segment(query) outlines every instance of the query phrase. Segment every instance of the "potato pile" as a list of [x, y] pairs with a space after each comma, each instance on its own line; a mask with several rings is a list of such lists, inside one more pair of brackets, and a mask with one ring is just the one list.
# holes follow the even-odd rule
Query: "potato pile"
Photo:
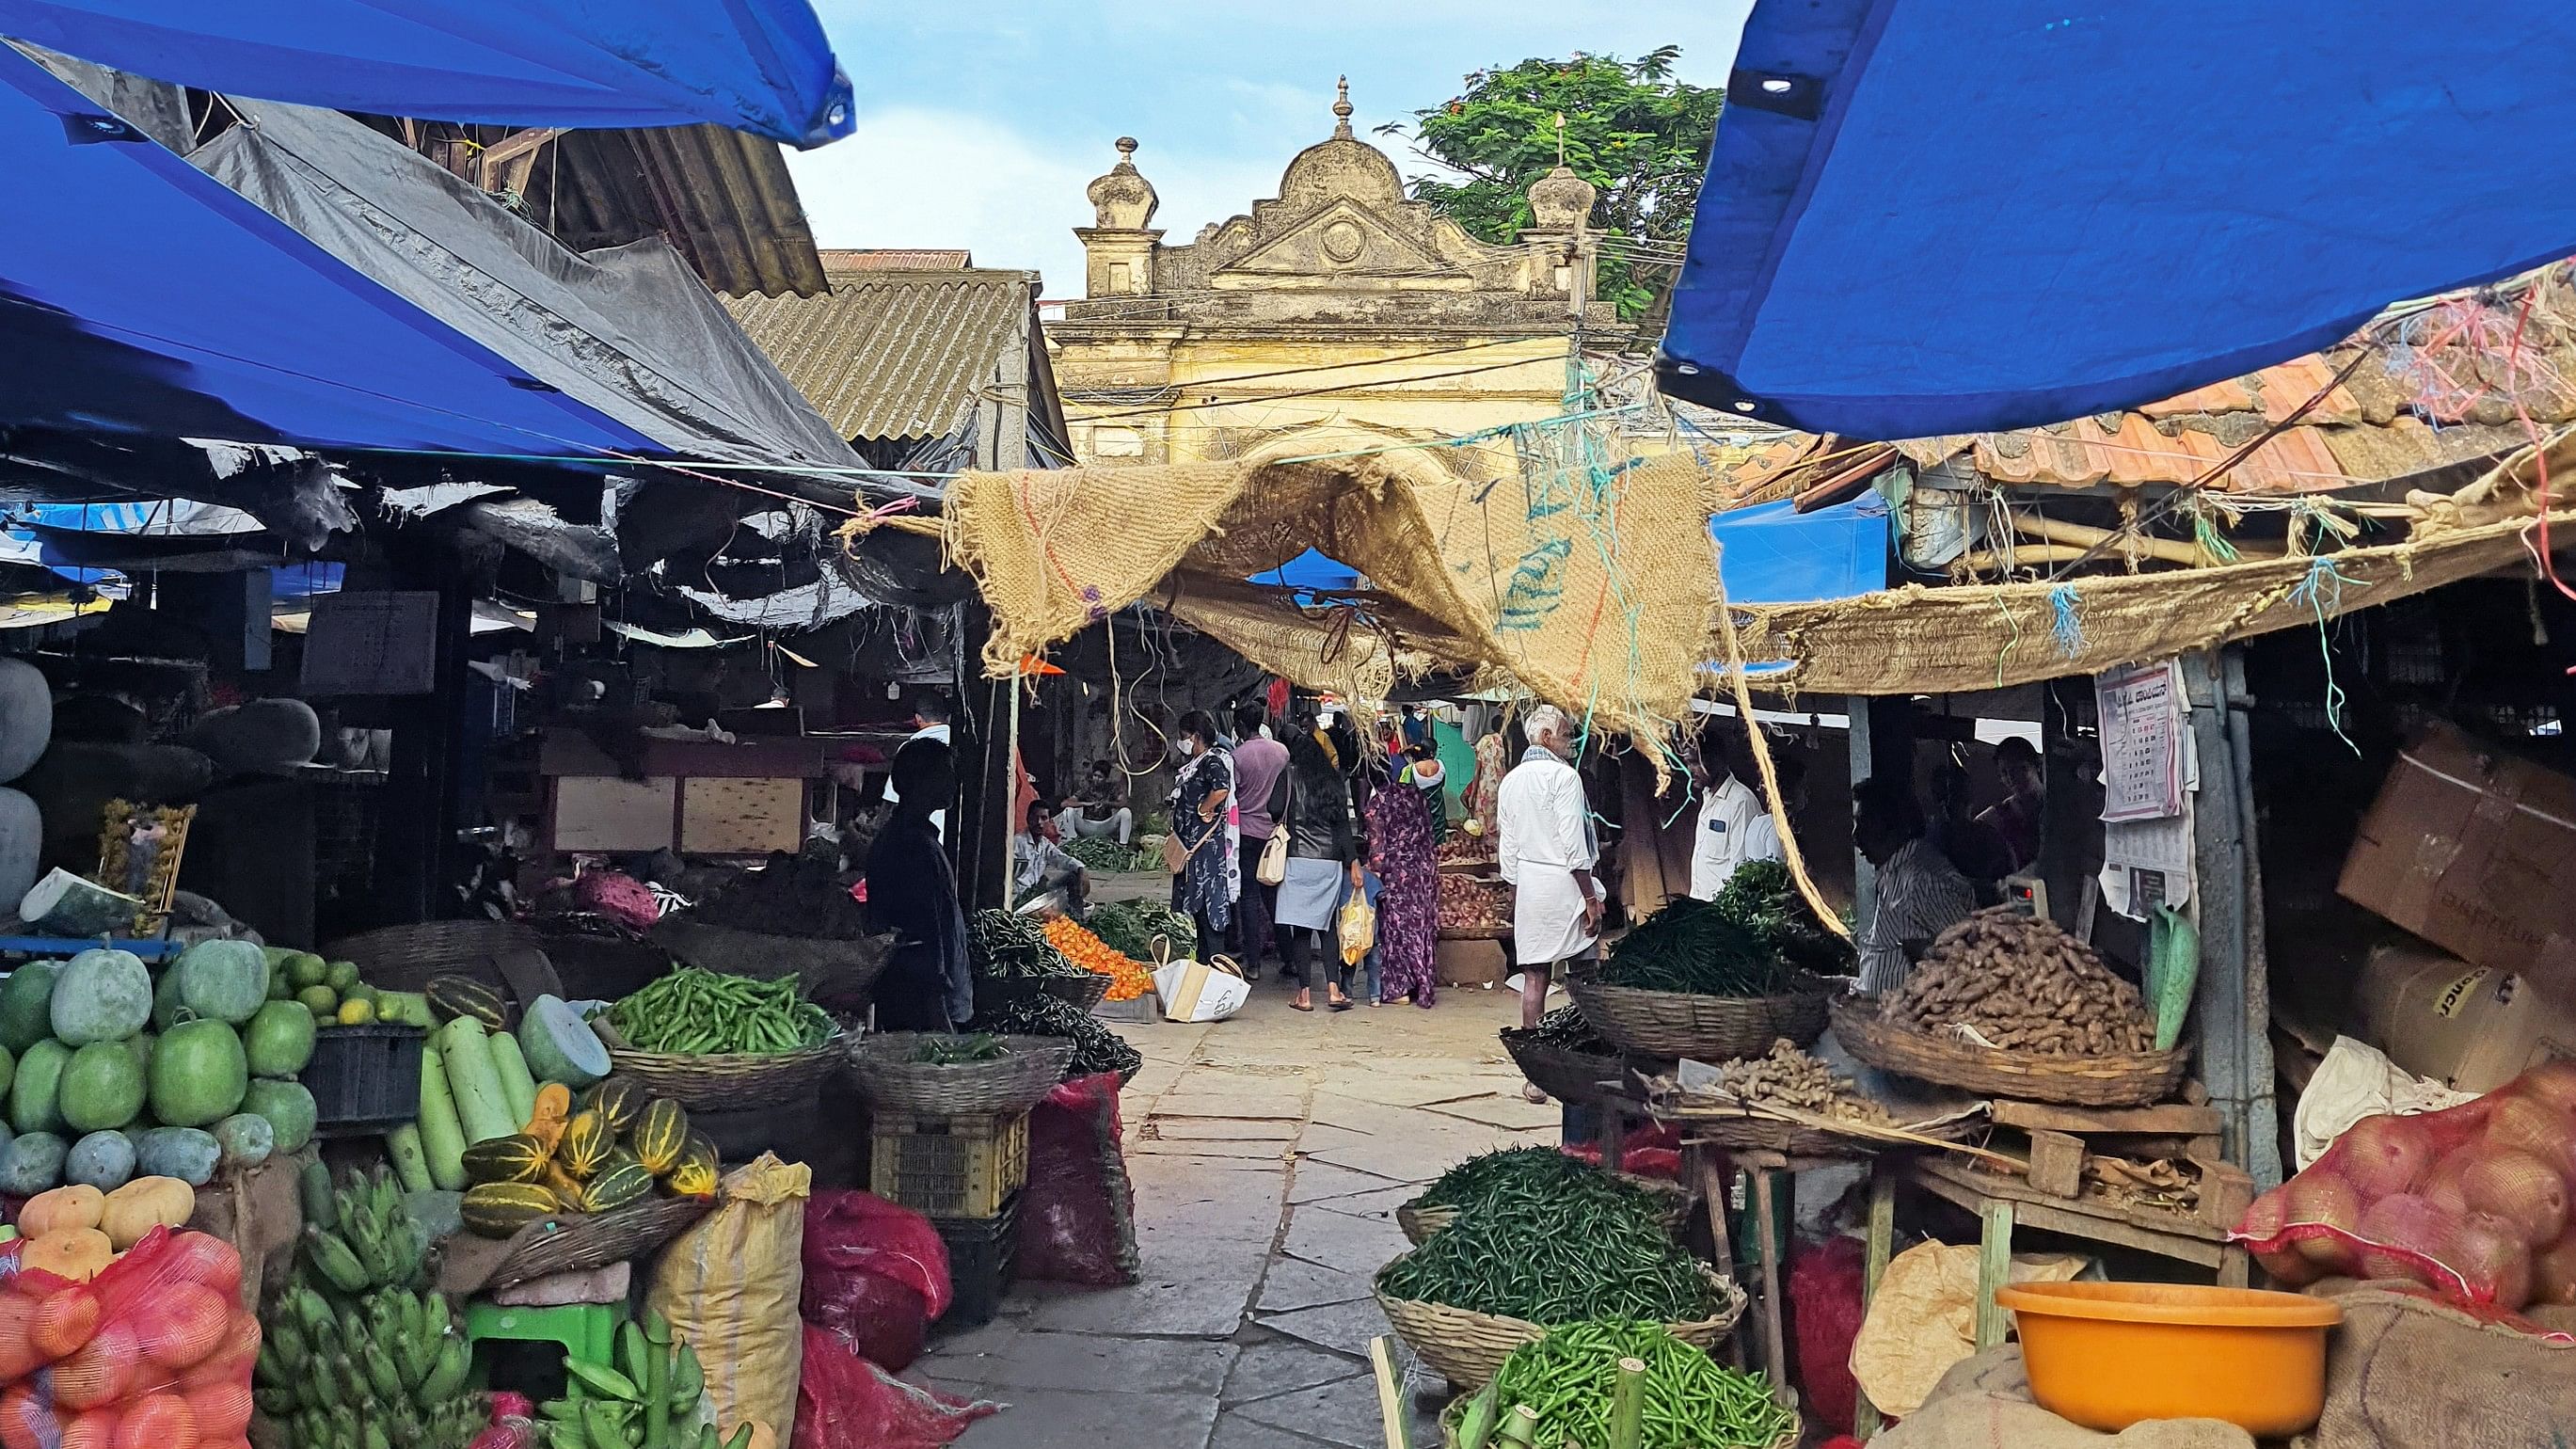
[[1803, 1051], [1786, 1038], [1775, 1040], [1768, 1055], [1734, 1060], [1720, 1066], [1720, 1091], [1743, 1102], [1787, 1106], [1816, 1114], [1884, 1124], [1894, 1120], [1878, 1103], [1859, 1094], [1850, 1080], [1835, 1072], [1827, 1063]]
[[1952, 1035], [1952, 1027], [1965, 1023], [1991, 1047], [2056, 1055], [2081, 1055], [2152, 1050], [2156, 1029], [2137, 989], [2105, 969], [2092, 949], [2047, 920], [2026, 916], [2007, 906], [1980, 911], [1939, 935], [1926, 958], [1884, 1001], [1884, 1021], [1931, 1034]]

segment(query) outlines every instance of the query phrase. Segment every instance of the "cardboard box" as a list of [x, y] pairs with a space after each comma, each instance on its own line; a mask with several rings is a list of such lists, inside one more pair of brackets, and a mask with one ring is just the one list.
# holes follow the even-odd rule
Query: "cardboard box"
[[2437, 724], [2402, 751], [2356, 835], [2337, 885], [2342, 895], [2474, 965], [2515, 973], [2546, 957], [2576, 969], [2576, 780], [2519, 760], [2450, 727]]
[[2359, 1035], [2406, 1070], [2468, 1092], [2483, 1092], [2502, 1086], [2533, 1065], [2576, 1056], [2576, 975], [2561, 962], [2535, 963], [2521, 971], [2476, 965], [2421, 945], [2397, 945], [2374, 950], [2365, 965], [2352, 1002]]
[[1435, 982], [1442, 987], [1485, 986], [1499, 983], [1510, 973], [1509, 960], [1501, 941], [1490, 939], [1441, 939], [1435, 945]]

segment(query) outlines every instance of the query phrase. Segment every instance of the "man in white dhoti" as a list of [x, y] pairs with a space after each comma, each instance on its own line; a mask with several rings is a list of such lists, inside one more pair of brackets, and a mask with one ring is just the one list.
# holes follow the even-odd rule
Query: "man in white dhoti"
[[1568, 761], [1575, 744], [1572, 726], [1560, 709], [1542, 704], [1523, 721], [1530, 746], [1500, 785], [1497, 808], [1498, 859], [1503, 879], [1514, 888], [1514, 943], [1520, 973], [1523, 1027], [1534, 1026], [1542, 1014], [1551, 978], [1558, 964], [1591, 957], [1597, 940], [1604, 902], [1591, 874], [1599, 852], [1581, 777]]

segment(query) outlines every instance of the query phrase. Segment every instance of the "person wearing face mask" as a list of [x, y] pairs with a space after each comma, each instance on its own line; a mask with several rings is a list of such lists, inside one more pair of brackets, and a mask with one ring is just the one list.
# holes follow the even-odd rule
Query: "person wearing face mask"
[[1442, 815], [1440, 766], [1426, 745], [1409, 748], [1405, 766], [1389, 786], [1373, 795], [1368, 810], [1370, 862], [1382, 885], [1378, 909], [1378, 946], [1380, 953], [1380, 1001], [1410, 999], [1417, 1007], [1432, 1007], [1436, 995], [1434, 957], [1437, 928], [1437, 823]]
[[1326, 710], [1289, 734], [1288, 800], [1280, 826], [1290, 832], [1286, 873], [1276, 895], [1275, 917], [1288, 967], [1300, 983], [1292, 1007], [1310, 1012], [1319, 963], [1325, 969], [1334, 1009], [1345, 1009], [1350, 1001], [1334, 967], [1341, 958], [1332, 940], [1345, 880], [1358, 857], [1348, 770], [1362, 745], [1360, 735], [1340, 727], [1334, 712]]
[[1207, 711], [1194, 710], [1182, 715], [1172, 744], [1177, 774], [1167, 804], [1174, 840], [1183, 857], [1174, 870], [1174, 909], [1193, 918], [1198, 934], [1198, 951], [1204, 959], [1225, 949], [1235, 901], [1239, 895], [1238, 852], [1231, 808], [1236, 783], [1230, 754], [1218, 744], [1219, 729]]

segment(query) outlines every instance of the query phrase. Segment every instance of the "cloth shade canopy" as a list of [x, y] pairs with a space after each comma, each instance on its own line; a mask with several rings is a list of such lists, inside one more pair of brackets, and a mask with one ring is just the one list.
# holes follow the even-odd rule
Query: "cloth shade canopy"
[[1666, 392], [1743, 416], [1847, 438], [1896, 439], [2012, 429], [2135, 407], [2329, 346], [2399, 300], [2492, 281], [2576, 252], [2576, 195], [2554, 161], [2576, 122], [2566, 63], [2576, 52], [2576, 10], [2528, 5], [2435, 17], [2399, 0], [2355, 0], [2326, 11], [2193, 0], [2072, 10], [2049, 0], [1758, 0], [1738, 51], [1658, 371]]
[[219, 92], [353, 111], [461, 122], [588, 128], [652, 127], [712, 122], [800, 146], [820, 145], [850, 131], [852, 96], [807, 0], [235, 0], [214, 4], [159, 0], [0, 0], [0, 33], [135, 74]]

